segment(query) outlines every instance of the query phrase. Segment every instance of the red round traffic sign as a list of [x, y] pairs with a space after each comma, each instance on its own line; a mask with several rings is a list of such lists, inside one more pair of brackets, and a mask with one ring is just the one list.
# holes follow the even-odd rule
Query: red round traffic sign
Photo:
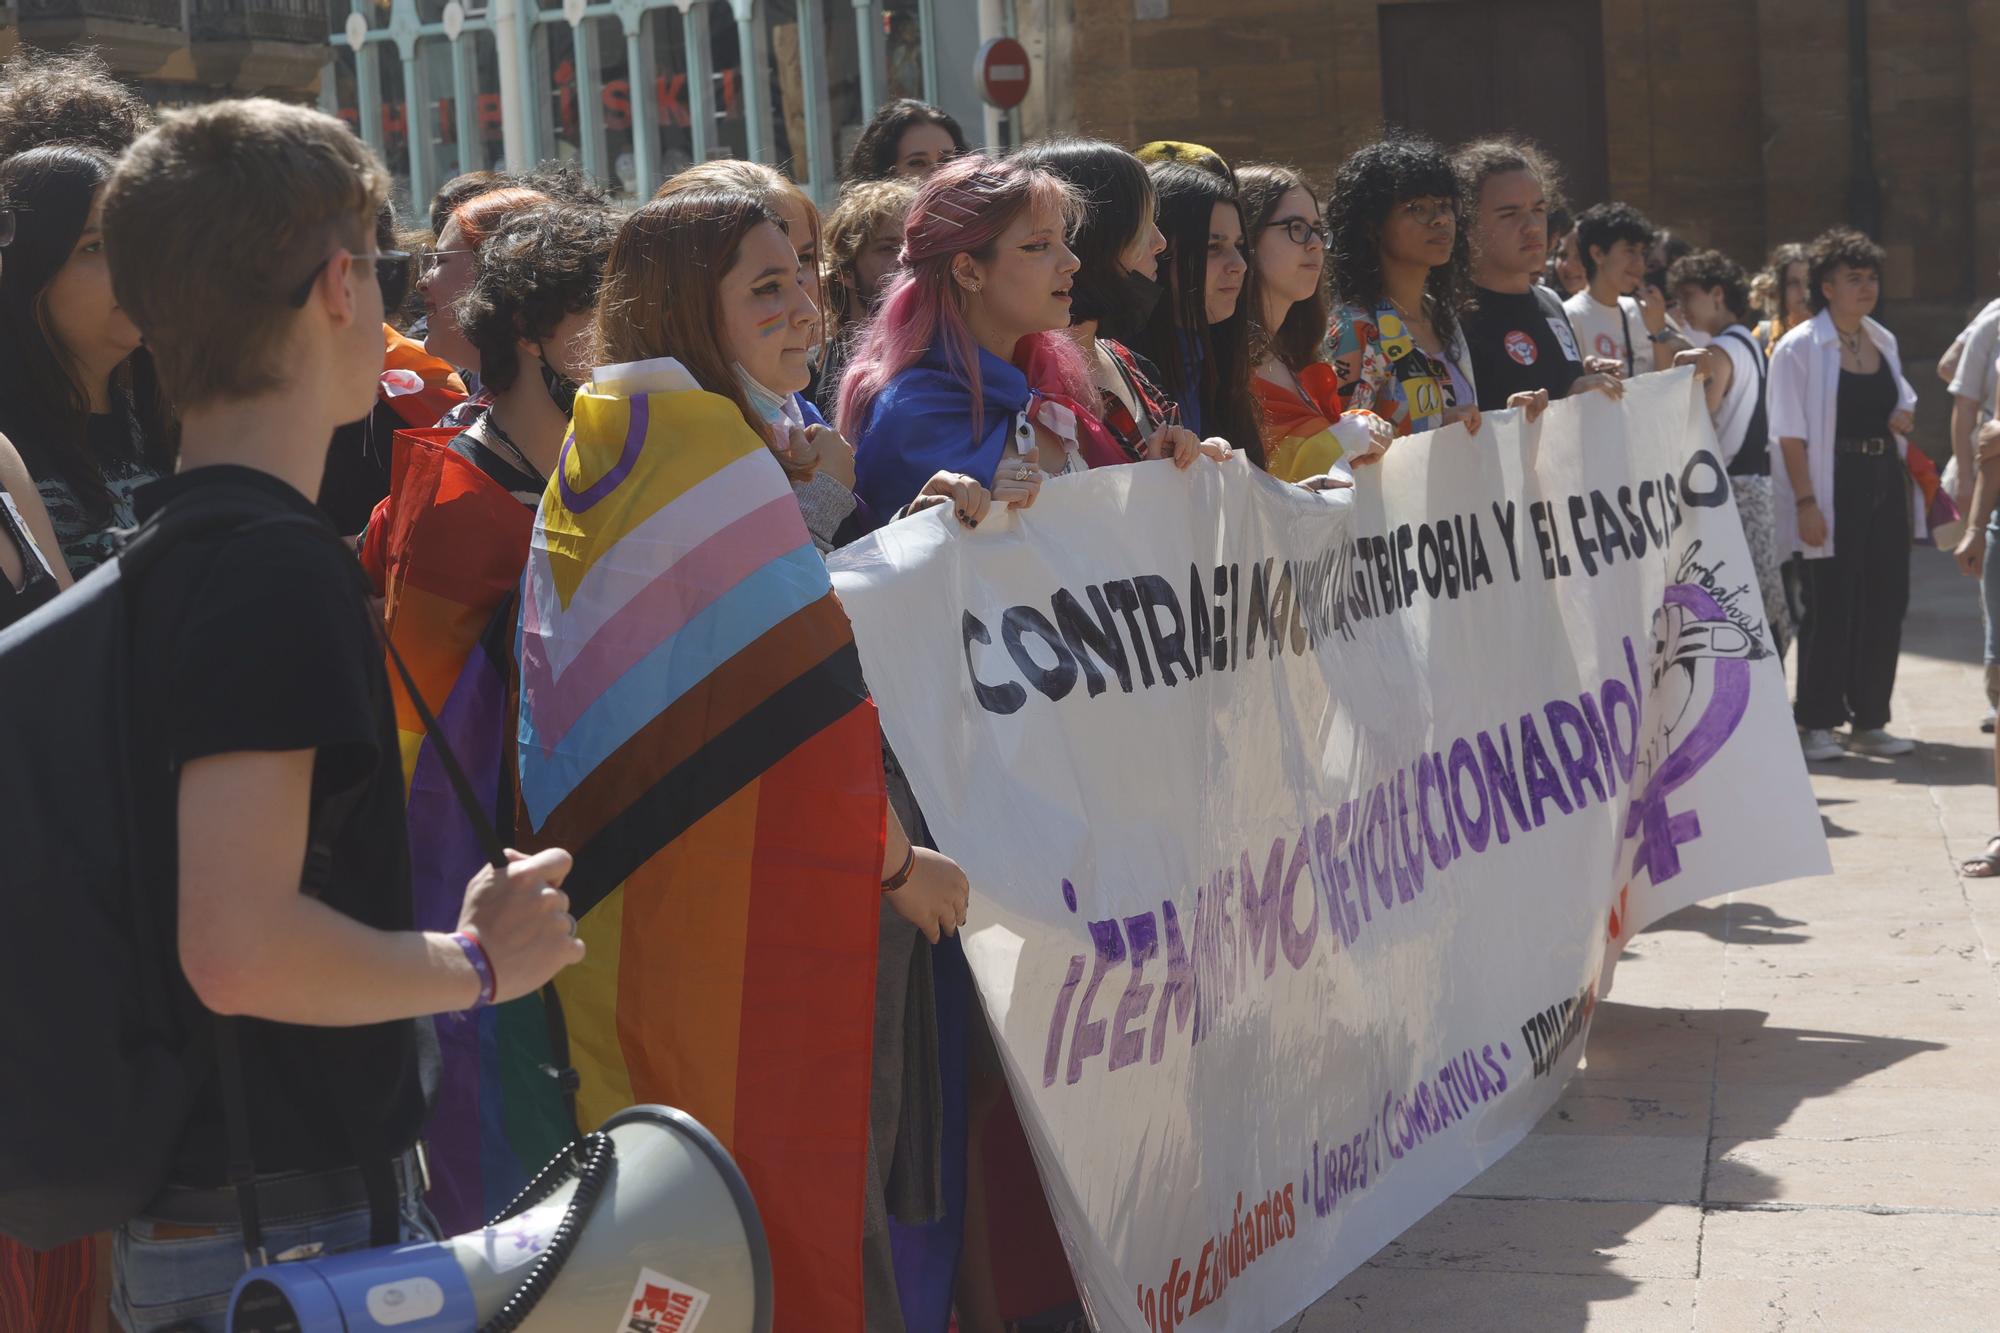
[[1001, 110], [1012, 109], [1024, 101], [1029, 89], [1031, 73], [1028, 52], [1019, 41], [1005, 36], [988, 39], [981, 47], [976, 58], [974, 72], [975, 83], [984, 101]]

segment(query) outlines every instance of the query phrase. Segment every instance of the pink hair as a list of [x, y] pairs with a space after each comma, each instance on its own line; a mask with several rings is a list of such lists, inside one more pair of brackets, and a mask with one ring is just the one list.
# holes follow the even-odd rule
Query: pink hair
[[[979, 153], [954, 158], [927, 176], [907, 213], [901, 271], [895, 276], [850, 357], [838, 399], [837, 427], [852, 440], [857, 436], [875, 399], [898, 374], [918, 363], [933, 346], [942, 346], [947, 367], [969, 386], [974, 405], [975, 433], [980, 433], [982, 390], [978, 347], [965, 318], [963, 298], [950, 270], [957, 254], [989, 258], [999, 238], [1023, 211], [1037, 208], [1057, 211], [1071, 229], [1080, 216], [1081, 202], [1071, 186], [1051, 173]], [[1084, 403], [1096, 401], [1080, 348], [1061, 330], [1028, 334], [1016, 347], [1015, 364], [1036, 367], [1031, 386]]]

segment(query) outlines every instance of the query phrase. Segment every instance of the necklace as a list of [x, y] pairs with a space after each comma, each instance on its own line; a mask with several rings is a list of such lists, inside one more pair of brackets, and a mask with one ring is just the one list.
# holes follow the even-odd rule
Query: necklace
[[1858, 329], [1851, 335], [1836, 328], [1837, 335], [1845, 350], [1859, 360], [1861, 344], [1861, 331]]
[[475, 423], [474, 428], [491, 443], [501, 446], [511, 457], [508, 461], [516, 465], [523, 474], [547, 482], [540, 469], [536, 467], [499, 423], [494, 412], [490, 410]]

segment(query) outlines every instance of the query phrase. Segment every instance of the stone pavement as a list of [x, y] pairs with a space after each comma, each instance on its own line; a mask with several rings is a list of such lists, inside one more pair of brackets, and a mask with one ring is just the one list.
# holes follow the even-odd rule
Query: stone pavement
[[1852, 758], [1815, 767], [1814, 783], [1831, 844], [1833, 876], [1756, 889], [1689, 907], [1633, 941], [1590, 1031], [1587, 1061], [1558, 1104], [1520, 1147], [1356, 1271], [1286, 1330], [1666, 1331], [2000, 1329], [2000, 881], [1959, 881], [1954, 866], [1997, 827], [1989, 742], [1976, 728], [1984, 709], [1976, 590], [1942, 554], [1918, 551], [1895, 706], [1895, 729], [1922, 742], [1916, 755], [1893, 761]]

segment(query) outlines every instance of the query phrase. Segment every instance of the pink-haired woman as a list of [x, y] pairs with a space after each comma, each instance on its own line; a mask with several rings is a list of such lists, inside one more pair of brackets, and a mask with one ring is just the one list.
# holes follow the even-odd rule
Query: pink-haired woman
[[1096, 397], [1081, 353], [1066, 333], [1078, 260], [1065, 241], [1081, 207], [1073, 189], [1051, 173], [1008, 161], [970, 154], [932, 172], [910, 207], [900, 272], [850, 360], [839, 398], [838, 425], [856, 447], [856, 492], [879, 514], [899, 511], [939, 471], [965, 474], [990, 489], [995, 503], [1031, 504], [1043, 477], [1128, 461], [1078, 428], [1078, 417]]

